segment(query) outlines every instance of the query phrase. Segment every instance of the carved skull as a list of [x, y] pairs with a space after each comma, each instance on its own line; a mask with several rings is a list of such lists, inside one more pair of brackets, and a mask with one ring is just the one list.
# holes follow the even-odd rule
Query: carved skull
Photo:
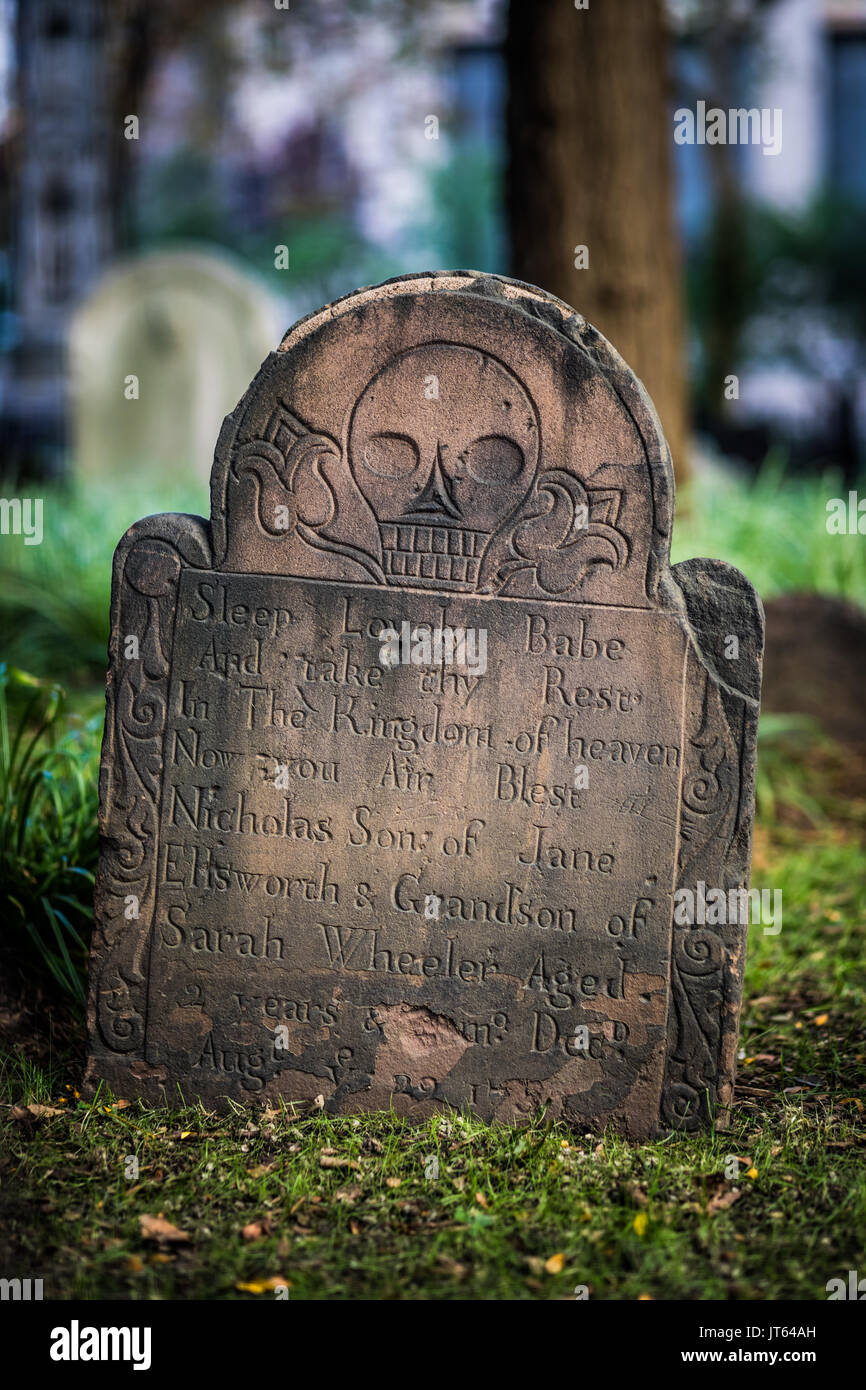
[[539, 431], [535, 406], [517, 377], [499, 361], [480, 351], [454, 344], [433, 343], [412, 349], [390, 361], [366, 386], [354, 408], [349, 426], [348, 455], [353, 476], [379, 522], [388, 576], [398, 583], [473, 586], [483, 550], [489, 536], [526, 497], [536, 474], [539, 450]]

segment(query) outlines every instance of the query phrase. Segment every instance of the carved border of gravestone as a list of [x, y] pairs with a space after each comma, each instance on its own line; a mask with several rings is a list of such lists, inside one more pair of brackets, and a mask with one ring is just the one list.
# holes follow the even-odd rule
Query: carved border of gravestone
[[[211, 520], [175, 515], [148, 517], [132, 526], [119, 544], [114, 561], [106, 721], [100, 776], [100, 853], [91, 967], [88, 1086], [103, 1078], [116, 1093], [161, 1100], [175, 1088], [165, 1065], [146, 1059], [148, 979], [159, 862], [160, 795], [175, 617], [182, 575], [189, 571], [286, 576], [460, 595], [546, 598], [676, 614], [687, 642], [678, 823], [676, 887], [748, 888], [763, 624], [761, 603], [743, 576], [720, 560], [693, 560], [669, 567], [674, 481], [668, 449], [647, 393], [609, 343], [566, 304], [531, 286], [470, 271], [405, 277], [347, 296], [297, 324], [262, 368], [220, 433], [211, 477]], [[545, 418], [524, 381], [541, 372], [552, 385], [579, 372], [589, 383], [602, 439], [611, 401], [630, 418], [643, 458], [605, 461], [582, 477], [580, 457], [544, 458], [518, 472], [506, 514], [462, 533], [460, 553], [411, 555], [369, 478], [363, 487], [344, 462], [350, 431], [364, 428], [365, 397], [376, 381], [384, 392], [400, 323], [429, 322], [429, 335], [401, 347], [396, 356], [432, 349], [446, 365], [452, 350], [483, 353], [526, 411], [525, 428], [545, 432]], [[656, 1113], [624, 1121], [619, 1109], [625, 1083], [613, 1073], [563, 1117], [584, 1125], [608, 1120], [638, 1137], [723, 1119], [732, 1097], [747, 931], [745, 924], [672, 924], [663, 1086]], [[339, 354], [352, 354], [354, 342], [369, 364], [366, 387], [342, 417], [307, 419], [297, 401], [325, 401], [338, 391]], [[311, 1095], [325, 1089], [327, 1108], [352, 1108], [352, 1097], [311, 1076]], [[526, 1085], [527, 1105], [501, 1109], [507, 1119], [545, 1103], [544, 1085]], [[489, 1096], [476, 1113], [492, 1119], [498, 1107]], [[739, 642], [739, 658], [730, 661], [725, 643], [734, 634]], [[138, 634], [138, 655], [126, 655], [124, 638]], [[565, 449], [571, 426], [565, 418], [557, 427]], [[643, 530], [650, 538], [646, 547], [634, 543]]]

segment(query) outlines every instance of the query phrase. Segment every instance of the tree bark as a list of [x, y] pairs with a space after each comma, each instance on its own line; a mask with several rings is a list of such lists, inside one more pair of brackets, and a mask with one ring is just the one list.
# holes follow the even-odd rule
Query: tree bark
[[[661, 0], [590, 0], [588, 9], [578, 9], [568, 0], [510, 0], [506, 54], [509, 88], [507, 135], [509, 162], [506, 193], [513, 275], [553, 292], [573, 306], [610, 340], [644, 383], [655, 404], [672, 451], [678, 479], [686, 477], [688, 436], [679, 245], [676, 233], [672, 163], [673, 127], [667, 88], [668, 41]], [[575, 247], [588, 248], [588, 269], [575, 268]]]

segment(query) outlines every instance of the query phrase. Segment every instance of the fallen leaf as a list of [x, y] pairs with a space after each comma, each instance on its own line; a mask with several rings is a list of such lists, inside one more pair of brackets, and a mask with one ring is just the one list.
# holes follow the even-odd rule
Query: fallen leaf
[[486, 1197], [482, 1192], [478, 1191], [475, 1194], [475, 1199], [476, 1203], [486, 1210], [488, 1209], [489, 1205]]
[[336, 1201], [344, 1203], [350, 1203], [355, 1201], [362, 1193], [361, 1185], [353, 1184], [345, 1188], [338, 1190], [334, 1197]]
[[136, 1255], [130, 1255], [126, 1261], [126, 1269], [130, 1272], [136, 1273], [141, 1272], [144, 1268], [144, 1264], [140, 1256]]
[[189, 1236], [171, 1223], [160, 1216], [155, 1217], [147, 1214], [143, 1214], [139, 1217], [142, 1238], [166, 1243], [180, 1243], [189, 1241]]
[[273, 1276], [267, 1279], [248, 1282], [238, 1282], [235, 1286], [237, 1290], [254, 1294], [260, 1294], [273, 1291], [278, 1288], [285, 1287], [291, 1287], [291, 1281], [281, 1276]]
[[263, 1219], [249, 1223], [243, 1228], [241, 1233], [244, 1240], [250, 1242], [257, 1240], [270, 1233], [271, 1226], [270, 1219], [266, 1217]]
[[741, 1194], [740, 1188], [732, 1188], [727, 1190], [722, 1190], [708, 1202], [707, 1208], [708, 1214], [714, 1214], [718, 1212], [729, 1208], [737, 1201]]
[[320, 1166], [330, 1169], [334, 1169], [349, 1168], [358, 1169], [360, 1165], [356, 1161], [346, 1157], [340, 1157], [328, 1152], [321, 1152], [319, 1160]]
[[401, 1179], [395, 1176], [391, 1176], [386, 1179], [386, 1185], [391, 1188], [397, 1188], [401, 1186]]
[[565, 1262], [565, 1255], [561, 1252], [557, 1252], [548, 1258], [544, 1263], [544, 1268], [548, 1274], [554, 1275], [560, 1273], [564, 1266]]
[[32, 1103], [27, 1106], [29, 1113], [35, 1117], [40, 1118], [58, 1115], [64, 1113], [62, 1110], [56, 1107], [36, 1103]]

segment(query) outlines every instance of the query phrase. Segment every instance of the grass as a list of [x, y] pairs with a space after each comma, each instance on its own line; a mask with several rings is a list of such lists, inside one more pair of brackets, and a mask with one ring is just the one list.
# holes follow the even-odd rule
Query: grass
[[[113, 483], [90, 481], [77, 485], [41, 484], [44, 538], [40, 546], [27, 546], [13, 539], [5, 539], [0, 547], [0, 654], [10, 664], [73, 687], [103, 683], [106, 666], [113, 552], [123, 533], [138, 519], [154, 512], [175, 511], [199, 513], [209, 505], [206, 485], [144, 485], [139, 479]], [[5, 495], [12, 496], [16, 489], [7, 486]]]
[[[824, 1299], [826, 1281], [866, 1265], [866, 1130], [862, 1098], [866, 1073], [863, 834], [866, 806], [848, 802], [849, 819], [809, 827], [795, 806], [774, 829], [758, 828], [754, 885], [783, 890], [784, 925], [778, 937], [752, 929], [745, 992], [737, 1099], [729, 1129], [635, 1145], [610, 1134], [588, 1136], [542, 1120], [520, 1129], [484, 1125], [468, 1115], [442, 1115], [415, 1129], [391, 1114], [335, 1119], [318, 1112], [295, 1117], [283, 1108], [215, 1116], [193, 1105], [159, 1109], [77, 1096], [74, 1059], [39, 1068], [17, 1055], [8, 1058], [2, 1080], [7, 1104], [0, 1175], [0, 1221], [3, 1273], [45, 1277], [47, 1297], [271, 1299], [283, 1284], [293, 1299], [572, 1299], [581, 1285], [592, 1299]], [[141, 1217], [163, 1218], [189, 1238], [156, 1240], [143, 1234]]]
[[753, 481], [743, 474], [712, 468], [678, 491], [672, 554], [673, 563], [695, 556], [723, 558], [746, 574], [764, 600], [785, 592], [810, 591], [847, 598], [866, 606], [866, 549], [861, 535], [830, 535], [826, 529], [828, 500], [847, 496], [847, 489], [837, 475], [795, 477], [786, 473], [781, 457], [771, 455]]

